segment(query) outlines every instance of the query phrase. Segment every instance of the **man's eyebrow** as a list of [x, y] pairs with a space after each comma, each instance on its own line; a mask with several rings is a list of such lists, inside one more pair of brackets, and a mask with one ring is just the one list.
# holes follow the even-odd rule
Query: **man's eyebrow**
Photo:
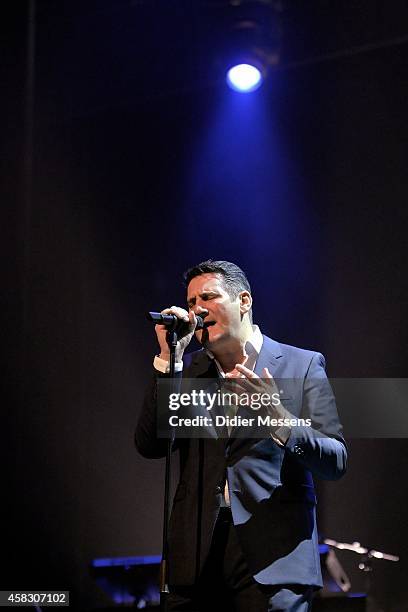
[[[218, 293], [218, 291], [214, 290], [205, 290], [197, 294], [201, 297], [212, 294], [217, 295]], [[196, 298], [196, 296], [191, 296], [191, 297], [187, 299], [187, 304], [190, 304], [195, 302]]]

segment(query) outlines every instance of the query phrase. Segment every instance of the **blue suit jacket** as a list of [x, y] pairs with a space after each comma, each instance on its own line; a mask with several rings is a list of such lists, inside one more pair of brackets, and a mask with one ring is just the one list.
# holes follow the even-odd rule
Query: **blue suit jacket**
[[[243, 434], [235, 429], [229, 439], [179, 439], [174, 446], [180, 453], [180, 480], [174, 497], [169, 529], [169, 584], [191, 585], [198, 577], [208, 554], [215, 522], [219, 511], [226, 476], [228, 480], [233, 520], [238, 537], [255, 580], [265, 585], [292, 584], [322, 586], [315, 514], [316, 499], [312, 475], [331, 480], [339, 479], [346, 470], [346, 451], [333, 394], [327, 380], [322, 354], [281, 344], [265, 336], [255, 371], [259, 375], [266, 366], [274, 378], [286, 382], [290, 391], [283, 394], [282, 404], [295, 416], [312, 419], [312, 427], [294, 426], [285, 448], [280, 447], [271, 437], [257, 438], [239, 437]], [[157, 438], [156, 425], [157, 379], [163, 376], [156, 372], [147, 391], [135, 434], [135, 442], [140, 453], [146, 457], [163, 457], [166, 453], [167, 440]], [[186, 378], [214, 378], [218, 376], [214, 363], [203, 350], [185, 356], [182, 376]]]

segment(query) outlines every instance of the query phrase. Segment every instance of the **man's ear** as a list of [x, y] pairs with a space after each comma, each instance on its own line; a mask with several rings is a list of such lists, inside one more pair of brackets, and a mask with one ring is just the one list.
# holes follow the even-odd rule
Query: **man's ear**
[[252, 306], [252, 297], [251, 295], [247, 290], [240, 292], [239, 296], [240, 302], [240, 311], [242, 315], [250, 311], [250, 310]]

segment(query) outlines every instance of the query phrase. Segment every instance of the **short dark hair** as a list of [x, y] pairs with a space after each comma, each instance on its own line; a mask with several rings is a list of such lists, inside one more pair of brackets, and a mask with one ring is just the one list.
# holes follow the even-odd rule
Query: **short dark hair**
[[222, 276], [226, 290], [232, 299], [236, 299], [236, 298], [240, 292], [245, 290], [251, 293], [251, 288], [248, 280], [243, 270], [233, 263], [226, 261], [222, 261], [206, 260], [191, 268], [186, 271], [183, 276], [186, 288], [192, 279], [203, 274], [210, 273], [216, 273]]

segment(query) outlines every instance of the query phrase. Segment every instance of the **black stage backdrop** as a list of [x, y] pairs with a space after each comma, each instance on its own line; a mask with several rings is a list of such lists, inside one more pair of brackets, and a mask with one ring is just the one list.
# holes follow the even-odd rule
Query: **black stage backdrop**
[[[153, 331], [144, 318], [145, 311], [185, 301], [180, 276], [186, 267], [207, 257], [234, 260], [245, 269], [253, 285], [255, 319], [265, 333], [281, 341], [324, 352], [330, 376], [404, 377], [407, 373], [406, 286], [407, 145], [407, 44], [369, 45], [375, 41], [403, 36], [407, 23], [404, 2], [338, 3], [337, 13], [324, 2], [312, 2], [307, 16], [300, 3], [292, 3], [293, 58], [367, 44], [363, 51], [275, 73], [264, 98], [258, 134], [224, 149], [223, 118], [215, 120], [225, 87], [203, 77], [203, 50], [194, 45], [198, 15], [191, 3], [176, 2], [168, 15], [160, 2], [36, 3], [34, 85], [31, 91], [26, 59], [28, 6], [5, 3], [5, 91], [2, 96], [3, 230], [4, 381], [3, 478], [3, 540], [1, 589], [71, 589], [76, 609], [88, 609], [108, 602], [89, 576], [88, 565], [93, 558], [160, 553], [164, 461], [142, 460], [133, 448], [133, 431], [155, 348]], [[386, 611], [408, 609], [406, 504], [407, 500], [408, 445], [406, 440], [350, 440], [350, 468], [339, 483], [319, 483], [321, 535], [348, 542], [356, 541], [401, 556], [400, 565], [375, 561], [373, 592]], [[364, 588], [353, 553], [339, 554], [356, 590]], [[211, 157], [212, 142], [218, 146], [217, 161]], [[174, 64], [175, 85], [170, 80], [171, 60]], [[274, 120], [264, 120], [268, 108]]]

